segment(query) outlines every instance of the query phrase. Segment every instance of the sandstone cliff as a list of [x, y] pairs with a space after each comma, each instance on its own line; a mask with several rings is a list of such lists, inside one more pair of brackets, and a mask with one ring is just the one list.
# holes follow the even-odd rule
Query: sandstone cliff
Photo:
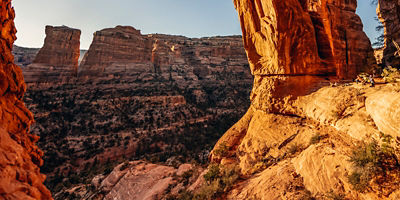
[[394, 55], [396, 51], [399, 51], [400, 49], [396, 48], [393, 42], [394, 40], [398, 44], [400, 44], [400, 2], [396, 0], [379, 0], [377, 11], [378, 16], [384, 27], [385, 45], [384, 52], [384, 56], [383, 60], [384, 64], [391, 66], [396, 66], [396, 67], [400, 66], [400, 55], [396, 56]]
[[[233, 1], [238, 11], [243, 33], [244, 44], [249, 60], [251, 70], [256, 79], [251, 97], [253, 104], [258, 108], [268, 111], [281, 112], [285, 109], [285, 102], [296, 96], [307, 94], [314, 89], [321, 76], [336, 76], [340, 78], [353, 78], [366, 67], [374, 62], [374, 57], [371, 45], [366, 35], [362, 30], [362, 24], [360, 19], [355, 13], [357, 3], [356, 0], [346, 1], [299, 1], [295, 0], [282, 2], [272, 1], [239, 1]], [[275, 102], [270, 104], [266, 102]]]
[[43, 163], [42, 159], [43, 153], [35, 144], [38, 139], [37, 136], [29, 133], [30, 126], [33, 121], [33, 116], [30, 111], [26, 108], [22, 99], [26, 89], [21, 69], [14, 64], [14, 58], [11, 53], [14, 42], [16, 38], [16, 30], [14, 26], [14, 21], [15, 13], [10, 0], [5, 0], [0, 3], [0, 27], [1, 31], [0, 42], [1, 53], [0, 64], [0, 199], [51, 199], [51, 194], [43, 184], [45, 176], [41, 174], [39, 168]]
[[46, 36], [43, 47], [38, 52], [32, 64], [25, 68], [23, 71], [26, 82], [38, 82], [61, 81], [66, 78], [68, 79], [77, 75], [78, 65], [80, 54], [80, 37], [81, 31], [64, 26], [56, 27], [50, 26], [46, 26]]

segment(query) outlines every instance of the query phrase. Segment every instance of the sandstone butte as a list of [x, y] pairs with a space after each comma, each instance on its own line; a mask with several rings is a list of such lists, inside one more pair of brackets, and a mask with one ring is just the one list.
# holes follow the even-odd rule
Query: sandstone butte
[[23, 74], [27, 82], [42, 81], [59, 81], [68, 77], [73, 77], [77, 75], [78, 65], [80, 54], [80, 38], [81, 32], [80, 30], [71, 28], [64, 26], [52, 27], [54, 26], [46, 26], [45, 30], [46, 36], [43, 46], [36, 55], [32, 63], [24, 68]]
[[0, 4], [0, 26], [1, 32], [0, 41], [1, 45], [0, 70], [0, 199], [51, 199], [51, 194], [43, 184], [45, 176], [41, 174], [39, 168], [42, 164], [42, 160], [43, 152], [34, 144], [38, 140], [37, 136], [29, 134], [29, 128], [33, 120], [33, 116], [30, 111], [26, 108], [22, 100], [26, 87], [21, 69], [14, 64], [14, 58], [11, 52], [16, 36], [16, 30], [14, 24], [15, 13], [10, 0], [3, 0]]
[[399, 51], [394, 45], [393, 41], [400, 45], [400, 1], [396, 0], [379, 0], [378, 3], [377, 12], [379, 19], [382, 23], [384, 27], [384, 32], [385, 38], [384, 45], [383, 60], [385, 65], [400, 66], [400, 58], [394, 56], [394, 52]]

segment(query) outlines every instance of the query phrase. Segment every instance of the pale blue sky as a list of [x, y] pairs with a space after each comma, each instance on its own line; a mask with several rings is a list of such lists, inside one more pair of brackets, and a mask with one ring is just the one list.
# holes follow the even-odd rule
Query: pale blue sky
[[[45, 35], [44, 31], [45, 25], [65, 25], [82, 30], [81, 43], [81, 49], [87, 49], [92, 41], [92, 36], [95, 31], [119, 25], [129, 25], [141, 30], [144, 34], [151, 33], [161, 33], [197, 37], [221, 35], [236, 35], [241, 34], [240, 26], [233, 5], [232, 0], [13, 0], [13, 5], [16, 11], [16, 17], [15, 21], [18, 31], [16, 44], [20, 46], [31, 47], [42, 47]], [[364, 22], [367, 34], [374, 39], [376, 36], [374, 28], [377, 23], [372, 19], [376, 16], [375, 9], [365, 0], [359, 0], [360, 12]]]

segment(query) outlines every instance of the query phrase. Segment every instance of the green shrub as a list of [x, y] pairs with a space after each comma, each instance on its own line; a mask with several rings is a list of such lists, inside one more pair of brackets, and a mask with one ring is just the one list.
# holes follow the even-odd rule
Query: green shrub
[[223, 157], [227, 156], [229, 149], [229, 148], [226, 143], [227, 142], [222, 142], [214, 151], [215, 155], [222, 157]]
[[310, 145], [319, 143], [321, 139], [321, 135], [318, 133], [314, 134], [311, 138], [309, 144], [310, 142]]
[[239, 170], [237, 166], [229, 166], [221, 167], [217, 164], [209, 165], [209, 171], [204, 175], [205, 181], [206, 179], [206, 184], [202, 186], [194, 196], [193, 199], [200, 200], [207, 200], [216, 199], [225, 192], [229, 191], [237, 180], [239, 179]]
[[399, 164], [398, 159], [394, 152], [394, 149], [391, 144], [394, 139], [390, 136], [381, 134], [381, 145], [375, 140], [369, 143], [360, 145], [355, 149], [350, 157], [350, 163], [351, 161], [356, 169], [349, 175], [348, 180], [352, 184], [354, 189], [358, 191], [363, 192], [367, 191], [371, 189], [371, 185], [375, 182], [380, 186], [379, 182], [387, 182], [396, 181], [392, 178], [394, 178], [393, 173], [399, 173]]
[[386, 68], [385, 68], [382, 73], [381, 76], [382, 76], [384, 81], [387, 82], [396, 82], [399, 78], [400, 80], [400, 70], [396, 69], [398, 68], [394, 68], [390, 66]]
[[218, 164], [211, 164], [208, 169], [208, 171], [204, 176], [204, 180], [205, 178], [206, 182], [210, 183], [217, 178], [219, 178], [220, 174], [220, 169]]
[[290, 154], [296, 154], [298, 152], [302, 151], [302, 146], [296, 143], [292, 144], [290, 147], [289, 145], [288, 152]]

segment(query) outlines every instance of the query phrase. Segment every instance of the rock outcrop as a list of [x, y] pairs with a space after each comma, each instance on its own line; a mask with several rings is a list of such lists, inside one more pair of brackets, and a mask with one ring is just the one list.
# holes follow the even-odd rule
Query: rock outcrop
[[21, 69], [14, 63], [14, 59], [12, 53], [13, 44], [16, 38], [16, 30], [14, 24], [15, 13], [10, 0], [3, 0], [0, 4], [0, 28], [1, 32], [0, 41], [1, 54], [0, 61], [0, 199], [51, 199], [50, 193], [43, 184], [45, 176], [41, 174], [39, 168], [43, 163], [42, 159], [43, 153], [35, 144], [39, 138], [35, 135], [29, 133], [30, 126], [33, 122], [33, 114], [26, 108], [22, 99], [26, 89]]
[[64, 79], [69, 79], [77, 75], [80, 52], [80, 37], [81, 31], [77, 29], [74, 29], [64, 26], [55, 27], [51, 26], [46, 26], [46, 36], [43, 47], [38, 52], [32, 64], [25, 68], [23, 71], [26, 82], [40, 82], [61, 81]]
[[[400, 2], [397, 0], [379, 0], [377, 11], [378, 16], [384, 27], [384, 34], [385, 40], [384, 51], [383, 64], [391, 66], [400, 67], [400, 49], [396, 47], [393, 41], [400, 45]], [[395, 52], [399, 52], [398, 56], [394, 56]]]
[[[260, 1], [234, 0], [235, 5], [238, 12], [242, 28], [244, 44], [249, 60], [251, 70], [255, 78], [255, 82], [251, 98], [253, 103], [257, 108], [272, 112], [282, 112], [287, 101], [297, 96], [306, 94], [314, 90], [321, 76], [335, 76], [339, 78], [350, 79], [370, 65], [369, 61], [374, 62], [373, 50], [369, 41], [362, 29], [362, 22], [355, 12], [357, 4], [356, 0], [346, 1], [300, 1], [296, 0], [284, 1]], [[259, 102], [274, 102], [266, 105]]]
[[137, 200], [142, 199], [151, 200], [166, 199], [166, 196], [171, 195], [176, 195], [180, 191], [191, 186], [199, 175], [203, 168], [189, 164], [183, 164], [176, 168], [169, 166], [154, 164], [143, 161], [132, 161], [122, 163], [114, 168], [111, 173], [105, 176], [101, 174], [94, 177], [90, 184], [85, 184], [79, 185], [69, 190], [58, 193], [54, 196], [59, 199], [64, 199], [73, 196], [80, 199], [92, 199], [121, 200], [130, 199]]

